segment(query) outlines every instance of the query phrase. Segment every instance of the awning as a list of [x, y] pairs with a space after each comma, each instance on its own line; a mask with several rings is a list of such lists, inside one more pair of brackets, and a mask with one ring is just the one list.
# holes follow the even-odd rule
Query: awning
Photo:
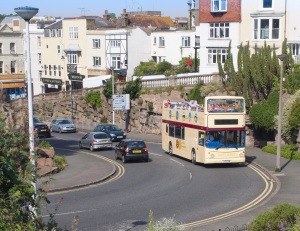
[[69, 44], [67, 48], [64, 50], [66, 53], [71, 52], [77, 52], [81, 51], [81, 49], [79, 45], [80, 44]]

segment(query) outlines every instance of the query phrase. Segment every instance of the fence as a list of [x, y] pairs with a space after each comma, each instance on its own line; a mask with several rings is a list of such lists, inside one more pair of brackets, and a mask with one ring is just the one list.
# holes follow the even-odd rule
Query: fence
[[244, 224], [240, 227], [236, 225], [232, 228], [230, 228], [228, 227], [222, 230], [223, 229], [213, 230], [211, 231], [247, 231], [248, 229], [248, 225]]

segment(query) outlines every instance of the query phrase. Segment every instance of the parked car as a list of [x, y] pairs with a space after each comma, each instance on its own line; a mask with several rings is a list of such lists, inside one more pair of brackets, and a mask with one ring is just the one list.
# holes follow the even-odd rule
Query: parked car
[[38, 136], [39, 137], [45, 137], [49, 138], [51, 137], [51, 133], [49, 128], [48, 125], [40, 121], [37, 117], [33, 117], [33, 123], [34, 131]]
[[111, 137], [113, 141], [119, 141], [123, 139], [126, 139], [126, 133], [120, 129], [117, 125], [111, 124], [99, 124], [101, 125], [97, 125], [95, 129], [92, 131], [96, 132], [100, 132], [99, 131], [108, 133]]
[[50, 126], [51, 132], [57, 132], [61, 133], [66, 132], [76, 132], [76, 127], [73, 122], [68, 119], [58, 118], [57, 119], [53, 119]]
[[118, 142], [120, 143], [116, 145], [115, 150], [115, 159], [121, 159], [123, 163], [125, 163], [129, 160], [143, 160], [146, 162], [148, 162], [149, 158], [148, 152], [148, 148], [146, 146], [145, 142], [142, 140], [132, 140], [128, 139], [130, 140], [125, 140]]
[[96, 149], [102, 149], [104, 148], [109, 149], [113, 149], [112, 140], [110, 136], [110, 135], [104, 132], [91, 132], [89, 133], [88, 133], [81, 138], [79, 142], [79, 148], [88, 148], [92, 151], [94, 151]]

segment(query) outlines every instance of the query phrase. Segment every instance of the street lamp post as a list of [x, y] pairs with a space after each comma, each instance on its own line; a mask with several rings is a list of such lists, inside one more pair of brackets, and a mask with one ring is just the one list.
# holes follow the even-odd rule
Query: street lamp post
[[192, 27], [192, 18], [191, 5], [192, 5], [191, 0], [188, 0], [187, 5], [188, 3], [189, 9], [189, 23], [190, 25], [189, 26], [190, 31]]
[[195, 60], [195, 72], [197, 72], [198, 68], [197, 67], [198, 63], [197, 65], [197, 49], [198, 49], [200, 48], [195, 46], [194, 48], [195, 50], [194, 58]]
[[[113, 103], [114, 89], [114, 68], [116, 67], [112, 66], [111, 68], [112, 74], [112, 105], [113, 107]], [[113, 114], [112, 123], [114, 124], [115, 123], [115, 119], [114, 108], [112, 108], [112, 116]]]
[[[27, 86], [28, 106], [28, 110], [29, 130], [29, 134], [30, 152], [31, 162], [35, 169], [35, 160], [34, 155], [35, 157], [34, 148], [34, 137], [33, 116], [33, 94], [32, 85], [31, 68], [30, 47], [30, 39], [29, 26], [29, 22], [32, 17], [38, 13], [39, 9], [27, 6], [23, 7], [19, 7], [14, 9], [15, 13], [25, 20], [26, 24], [26, 35], [27, 39], [26, 48], [26, 60], [27, 58], [26, 67]], [[36, 191], [36, 183], [32, 181], [32, 184], [34, 188], [34, 197], [35, 199]]]
[[280, 81], [280, 87], [279, 98], [279, 102], [278, 121], [278, 126], [277, 145], [277, 151], [276, 162], [276, 166], [275, 171], [276, 171], [280, 172], [281, 170], [280, 162], [281, 152], [281, 133], [282, 109], [282, 87], [284, 68], [284, 60], [286, 56], [286, 54], [281, 54], [277, 56], [279, 59], [281, 63], [280, 64], [281, 68]]

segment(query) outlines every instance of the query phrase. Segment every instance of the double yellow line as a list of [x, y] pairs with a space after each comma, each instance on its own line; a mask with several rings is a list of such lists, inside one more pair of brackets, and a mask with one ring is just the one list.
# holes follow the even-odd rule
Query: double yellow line
[[209, 223], [214, 222], [242, 213], [252, 208], [257, 205], [265, 199], [270, 196], [274, 187], [274, 179], [271, 179], [267, 174], [254, 164], [251, 163], [247, 165], [249, 167], [256, 172], [257, 172], [259, 176], [263, 179], [265, 183], [265, 187], [261, 194], [253, 200], [245, 205], [241, 207], [226, 213], [221, 214], [216, 216], [201, 220], [185, 224], [180, 225], [179, 227], [182, 228], [190, 228], [205, 225]]

